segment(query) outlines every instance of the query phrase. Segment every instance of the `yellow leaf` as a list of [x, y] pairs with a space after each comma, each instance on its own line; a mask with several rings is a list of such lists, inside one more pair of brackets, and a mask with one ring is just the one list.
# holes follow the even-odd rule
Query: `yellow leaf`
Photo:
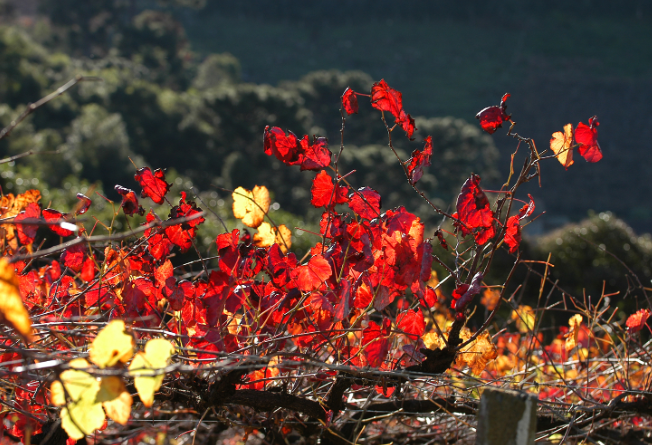
[[427, 349], [435, 350], [436, 349], [444, 348], [446, 345], [445, 341], [435, 332], [430, 332], [425, 334], [421, 337]]
[[516, 321], [516, 325], [518, 330], [522, 333], [526, 333], [530, 332], [534, 329], [535, 323], [536, 318], [533, 310], [530, 306], [526, 305], [520, 305], [518, 309], [512, 312], [511, 318]]
[[570, 166], [574, 163], [573, 158], [573, 150], [572, 146], [573, 138], [573, 133], [572, 124], [568, 123], [563, 128], [565, 132], [557, 132], [553, 133], [550, 143], [550, 148], [555, 154], [559, 162], [566, 168]]
[[242, 219], [243, 224], [249, 227], [256, 228], [262, 224], [265, 214], [269, 211], [270, 199], [268, 189], [264, 186], [260, 186], [256, 185], [252, 192], [241, 187], [236, 188], [232, 194], [234, 200], [233, 207], [233, 211], [235, 218]]
[[461, 351], [456, 359], [455, 365], [461, 368], [465, 365], [469, 367], [474, 374], [478, 375], [482, 373], [489, 361], [494, 359], [498, 356], [496, 346], [494, 345], [488, 332], [485, 331], [481, 334], [470, 344]]
[[54, 405], [59, 406], [66, 404], [66, 395], [70, 401], [61, 411], [62, 426], [68, 435], [75, 440], [79, 440], [103, 426], [105, 415], [101, 404], [96, 397], [100, 389], [100, 383], [96, 378], [84, 371], [78, 369], [91, 366], [83, 359], [75, 359], [68, 364], [74, 369], [69, 369], [61, 373], [58, 380], [51, 385], [51, 400]]
[[253, 241], [254, 245], [261, 247], [268, 247], [274, 244], [278, 244], [282, 252], [286, 253], [291, 246], [291, 232], [285, 225], [281, 225], [277, 228], [273, 227], [267, 222], [263, 222], [258, 228], [258, 233], [254, 234]]
[[19, 282], [12, 264], [5, 258], [0, 258], [0, 321], [11, 326], [23, 336], [28, 339], [31, 337], [31, 321], [28, 313], [23, 304], [19, 291]]
[[155, 371], [163, 369], [169, 364], [170, 358], [174, 350], [174, 346], [168, 341], [164, 339], [154, 339], [147, 342], [144, 352], [139, 352], [134, 358], [129, 367], [130, 375], [135, 377], [135, 386], [141, 400], [146, 407], [151, 407], [154, 399], [154, 394], [160, 387], [164, 377], [163, 373], [152, 375]]
[[132, 398], [127, 389], [122, 379], [116, 376], [111, 376], [102, 378], [99, 392], [96, 399], [101, 402], [108, 417], [118, 423], [122, 425], [126, 424], [130, 416], [132, 402]]
[[566, 351], [570, 351], [577, 346], [579, 331], [583, 318], [580, 314], [576, 314], [569, 319], [569, 324], [570, 328], [568, 333], [566, 335], [565, 347]]
[[135, 343], [133, 338], [125, 329], [125, 323], [121, 320], [111, 320], [104, 329], [102, 329], [93, 341], [90, 348], [89, 355], [90, 360], [96, 365], [101, 368], [109, 367], [114, 365], [119, 362], [126, 363], [133, 355], [133, 351]]

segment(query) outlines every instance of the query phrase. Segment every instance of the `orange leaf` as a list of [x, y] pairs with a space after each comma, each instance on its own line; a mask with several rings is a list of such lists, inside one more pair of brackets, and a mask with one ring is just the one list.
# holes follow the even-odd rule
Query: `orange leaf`
[[573, 140], [573, 131], [572, 124], [568, 123], [563, 128], [564, 132], [557, 132], [553, 133], [550, 143], [550, 148], [555, 154], [558, 160], [566, 169], [574, 163], [573, 159], [573, 150], [572, 146]]
[[570, 351], [577, 346], [579, 331], [583, 318], [580, 314], [576, 314], [569, 319], [569, 323], [570, 329], [566, 336], [565, 347], [566, 351]]
[[30, 316], [23, 304], [19, 291], [19, 282], [15, 272], [14, 267], [5, 257], [0, 260], [0, 322], [10, 325], [24, 337], [29, 338], [32, 332]]

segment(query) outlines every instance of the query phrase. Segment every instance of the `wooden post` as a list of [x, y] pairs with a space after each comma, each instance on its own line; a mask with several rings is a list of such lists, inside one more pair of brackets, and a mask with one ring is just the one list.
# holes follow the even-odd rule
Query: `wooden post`
[[537, 398], [532, 395], [517, 391], [488, 387], [482, 392], [479, 411], [477, 417], [477, 434], [476, 445], [530, 445], [534, 444], [536, 429]]

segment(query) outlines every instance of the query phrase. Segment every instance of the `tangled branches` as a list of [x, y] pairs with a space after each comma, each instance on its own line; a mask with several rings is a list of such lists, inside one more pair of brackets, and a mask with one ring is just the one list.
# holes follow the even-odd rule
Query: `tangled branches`
[[[84, 197], [82, 206], [69, 213], [40, 208], [38, 191], [4, 196], [0, 205], [3, 233], [0, 278], [3, 293], [0, 368], [5, 433], [11, 440], [54, 445], [91, 436], [104, 442], [142, 442], [167, 435], [185, 443], [207, 443], [238, 434], [261, 443], [448, 443], [473, 441], [480, 393], [488, 386], [511, 388], [538, 395], [538, 439], [613, 442], [634, 438], [644, 442], [650, 413], [650, 343], [640, 339], [649, 311], [638, 314], [624, 325], [603, 294], [597, 303], [570, 295], [549, 278], [550, 263], [525, 260], [519, 252], [522, 226], [536, 209], [532, 197], [515, 213], [519, 186], [541, 175], [541, 161], [556, 156], [567, 167], [569, 152], [576, 147], [593, 163], [597, 156], [597, 120], [592, 118], [583, 135], [547, 156], [531, 140], [512, 133], [515, 124], [505, 112], [507, 96], [479, 114], [482, 127], [491, 132], [509, 121], [509, 134], [530, 148], [511, 187], [511, 175], [492, 203], [473, 173], [463, 185], [452, 214], [434, 205], [417, 185], [423, 170], [432, 164], [431, 137], [405, 161], [394, 146], [397, 128], [412, 138], [415, 123], [403, 108], [401, 94], [382, 81], [373, 85], [370, 96], [347, 90], [343, 96], [340, 152], [333, 156], [324, 138], [299, 137], [275, 127], [264, 130], [264, 151], [286, 164], [316, 173], [310, 203], [323, 211], [315, 244], [302, 260], [291, 251], [291, 231], [269, 218], [270, 194], [263, 186], [233, 191], [235, 217], [258, 232], [252, 235], [243, 227], [216, 236], [217, 255], [203, 258], [195, 240], [198, 231], [211, 217], [183, 192], [175, 205], [164, 172], [143, 167], [134, 175], [142, 195], [161, 207], [145, 212], [133, 190], [117, 185], [123, 215], [141, 223], [136, 229], [116, 234], [108, 222], [109, 235], [98, 235], [77, 217], [93, 207], [90, 197]], [[421, 219], [402, 207], [381, 211], [381, 196], [369, 187], [354, 188], [355, 172], [340, 174], [346, 120], [359, 111], [358, 96], [370, 98], [388, 132], [388, 143], [410, 185], [444, 220], [431, 239]], [[519, 267], [540, 278], [537, 297], [522, 301], [529, 283], [513, 284]], [[544, 314], [562, 309], [570, 315], [569, 327], [554, 332], [542, 323]], [[498, 254], [510, 256], [512, 264], [499, 284], [486, 282]], [[481, 305], [487, 310], [478, 324], [472, 317]], [[41, 236], [51, 243], [46, 248], [36, 242]], [[648, 297], [640, 283], [636, 292]]]

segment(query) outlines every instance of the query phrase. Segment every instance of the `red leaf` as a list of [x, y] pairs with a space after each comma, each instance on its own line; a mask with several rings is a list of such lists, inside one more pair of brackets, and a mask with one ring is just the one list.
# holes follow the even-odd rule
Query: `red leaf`
[[[169, 217], [173, 219], [189, 217], [202, 212], [202, 209], [197, 207], [194, 201], [187, 200], [187, 196], [186, 192], [181, 192], [181, 197], [178, 205], [173, 207], [171, 210]], [[194, 228], [205, 221], [205, 218], [201, 217], [197, 217], [193, 219], [182, 224]]]
[[[195, 236], [197, 226], [206, 220], [202, 217], [198, 217], [192, 220], [165, 228], [165, 234], [172, 243], [180, 247], [183, 252], [192, 246], [192, 240]], [[186, 201], [186, 193], [181, 191], [181, 198], [178, 205], [172, 208], [169, 216], [171, 220], [192, 216], [201, 212], [202, 210], [196, 207], [196, 203], [192, 201]]]
[[396, 90], [392, 89], [384, 80], [373, 84], [371, 91], [371, 105], [378, 110], [390, 112], [398, 121], [400, 118], [400, 114], [402, 110], [402, 94]]
[[626, 322], [627, 327], [629, 332], [634, 333], [640, 331], [647, 322], [650, 315], [650, 310], [646, 309], [642, 309], [629, 316]]
[[425, 294], [421, 302], [422, 305], [427, 308], [433, 308], [437, 304], [438, 300], [436, 292], [432, 287], [428, 286], [426, 286], [425, 290]]
[[410, 310], [402, 313], [397, 316], [397, 327], [405, 333], [413, 341], [415, 341], [423, 335], [425, 331], [425, 323], [422, 311], [419, 307], [418, 311]]
[[183, 307], [186, 300], [187, 299], [193, 300], [195, 297], [194, 292], [194, 288], [191, 282], [183, 280], [178, 283], [178, 287], [169, 294], [167, 296], [168, 301], [172, 310], [177, 311], [182, 310]]
[[529, 199], [530, 199], [529, 203], [523, 206], [520, 210], [518, 215], [519, 219], [523, 219], [529, 216], [534, 212], [535, 208], [535, 204], [533, 199], [531, 195], [528, 194]]
[[511, 116], [506, 114], [506, 107], [505, 102], [510, 96], [510, 94], [506, 94], [502, 97], [500, 105], [487, 107], [479, 112], [476, 117], [480, 122], [481, 128], [490, 134], [494, 133], [499, 127], [502, 127], [502, 123], [509, 120]]
[[173, 247], [173, 245], [169, 239], [163, 234], [156, 234], [148, 238], [148, 244], [151, 254], [155, 259], [160, 260], [167, 257], [170, 253]]
[[38, 219], [40, 216], [40, 208], [38, 204], [32, 201], [20, 214], [16, 216], [14, 220], [16, 223], [17, 233], [21, 244], [26, 245], [32, 244], [35, 238], [38, 229], [37, 225], [20, 224], [19, 222], [28, 219]]
[[377, 192], [370, 188], [366, 187], [362, 187], [349, 195], [349, 204], [350, 209], [363, 218], [370, 220], [380, 216], [381, 198]]
[[144, 215], [145, 211], [139, 204], [136, 196], [133, 190], [126, 188], [116, 184], [115, 189], [122, 197], [122, 201], [121, 206], [123, 210], [126, 215], [132, 216], [137, 213], [141, 216]]
[[279, 287], [283, 287], [287, 285], [291, 278], [291, 273], [297, 266], [298, 262], [294, 253], [289, 253], [286, 257], [283, 253], [278, 244], [274, 244], [269, 249], [267, 258], [268, 264], [268, 270], [275, 285]]
[[389, 343], [387, 338], [382, 332], [380, 327], [374, 322], [370, 320], [368, 327], [363, 331], [362, 344], [364, 348], [363, 353], [369, 365], [370, 366], [376, 368], [382, 365], [389, 349]]
[[474, 237], [476, 242], [480, 247], [486, 243], [495, 236], [496, 232], [495, 227], [492, 223], [492, 225], [488, 227], [482, 227], [475, 230]]
[[504, 241], [509, 247], [509, 253], [516, 253], [520, 245], [521, 239], [521, 228], [518, 215], [514, 215], [507, 219], [506, 227], [506, 231]]
[[376, 392], [381, 395], [387, 398], [391, 397], [394, 392], [396, 388], [394, 387], [385, 387], [377, 385], [375, 387]]
[[491, 209], [490, 204], [485, 194], [479, 186], [480, 181], [480, 177], [474, 174], [465, 182], [457, 199], [456, 207], [459, 219], [463, 223], [470, 229], [482, 227], [492, 227], [494, 220], [494, 215]]
[[415, 123], [414, 119], [408, 114], [403, 110], [401, 110], [398, 118], [395, 120], [396, 124], [400, 125], [407, 134], [409, 140], [413, 140], [412, 136], [415, 130], [416, 130]]
[[344, 233], [345, 224], [343, 220], [343, 216], [335, 214], [332, 212], [323, 212], [322, 217], [320, 221], [320, 233], [328, 238], [332, 238], [340, 236]]
[[331, 264], [321, 255], [314, 255], [309, 261], [307, 265], [297, 267], [296, 269], [291, 272], [292, 278], [296, 281], [298, 289], [304, 292], [309, 292], [318, 289], [332, 274]]
[[425, 145], [423, 150], [414, 150], [411, 158], [407, 161], [409, 166], [407, 166], [409, 177], [411, 184], [416, 184], [423, 175], [423, 167], [431, 166], [432, 146], [432, 137], [428, 136], [425, 140]]
[[155, 170], [153, 174], [149, 167], [144, 167], [139, 169], [134, 177], [135, 179], [142, 186], [141, 198], [149, 197], [157, 204], [163, 204], [165, 197], [171, 186], [165, 180], [165, 173], [160, 169]]
[[350, 281], [344, 278], [340, 283], [339, 301], [336, 305], [334, 309], [333, 318], [334, 316], [334, 322], [338, 322], [344, 320], [349, 316], [351, 305], [351, 289], [352, 287]]
[[264, 150], [267, 155], [275, 155], [279, 160], [288, 165], [295, 165], [301, 163], [302, 153], [297, 138], [290, 130], [287, 135], [280, 127], [274, 127], [270, 130], [269, 126], [266, 126], [264, 132]]
[[77, 197], [80, 201], [77, 206], [76, 213], [80, 215], [86, 213], [87, 209], [88, 210], [92, 203], [91, 199], [89, 198], [85, 195], [81, 193], [77, 193]]
[[437, 229], [434, 233], [434, 234], [438, 239], [440, 243], [441, 246], [446, 250], [448, 250], [448, 245], [444, 237], [443, 233], [441, 229]]
[[311, 204], [317, 207], [330, 207], [330, 204], [338, 204], [347, 202], [348, 198], [346, 195], [346, 187], [337, 184], [337, 193], [333, 193], [335, 187], [331, 177], [325, 170], [321, 170], [317, 175], [313, 181], [311, 192], [312, 195]]
[[317, 292], [313, 292], [310, 296], [307, 302], [310, 306], [314, 321], [315, 321], [319, 330], [325, 330], [329, 328], [332, 323], [332, 319], [334, 311], [334, 308], [327, 296]]
[[154, 277], [159, 287], [164, 287], [168, 278], [172, 277], [173, 273], [173, 266], [170, 260], [168, 258], [161, 266], [157, 267], [154, 273]]
[[65, 237], [73, 235], [75, 233], [70, 230], [62, 228], [59, 224], [62, 222], [65, 222], [66, 217], [67, 216], [56, 210], [47, 208], [49, 209], [43, 209], [42, 214], [46, 222], [51, 223], [47, 225], [52, 231], [60, 236]]
[[342, 105], [344, 109], [349, 115], [353, 114], [357, 114], [359, 109], [357, 97], [356, 93], [354, 91], [347, 87], [342, 97]]
[[309, 144], [309, 139], [307, 135], [301, 139], [300, 143], [303, 149], [303, 154], [301, 164], [301, 170], [317, 170], [330, 166], [332, 154], [328, 147], [328, 140], [324, 137], [317, 137], [313, 136], [313, 145]]
[[521, 220], [531, 215], [535, 208], [535, 204], [531, 195], [528, 195], [530, 199], [530, 202], [522, 207], [517, 215], [514, 215], [508, 218], [506, 225], [505, 242], [510, 248], [510, 253], [516, 253], [522, 239], [520, 221]]
[[77, 244], [67, 248], [62, 254], [60, 259], [63, 264], [67, 267], [76, 272], [78, 272], [81, 270], [84, 257], [85, 250], [83, 244]]
[[81, 279], [86, 282], [92, 281], [95, 275], [96, 269], [94, 259], [89, 257], [84, 260], [81, 271]]
[[592, 163], [597, 162], [602, 159], [602, 152], [597, 140], [598, 129], [599, 123], [596, 116], [594, 116], [589, 119], [589, 125], [580, 122], [576, 128], [575, 133], [575, 140], [579, 145], [579, 152], [581, 156], [585, 158], [585, 160]]
[[362, 276], [364, 277], [361, 283], [356, 290], [355, 295], [354, 303], [354, 307], [361, 309], [367, 308], [372, 301], [374, 297], [374, 290], [371, 281], [366, 273]]

